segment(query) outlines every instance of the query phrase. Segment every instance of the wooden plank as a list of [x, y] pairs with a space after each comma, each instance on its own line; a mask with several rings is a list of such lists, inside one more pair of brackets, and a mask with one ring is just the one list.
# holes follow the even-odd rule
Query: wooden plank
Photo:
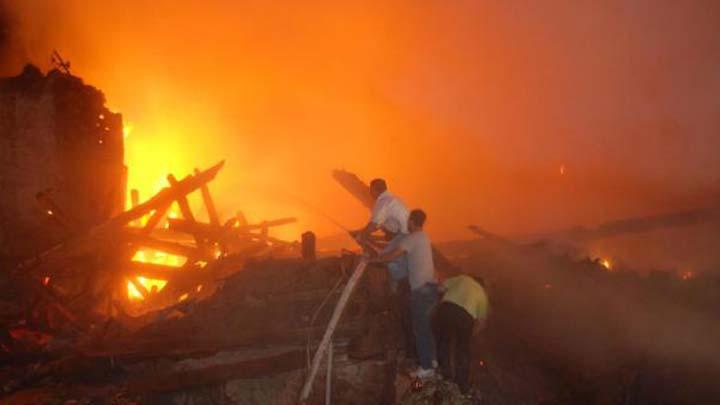
[[190, 246], [175, 242], [158, 239], [141, 234], [131, 232], [128, 234], [127, 239], [128, 243], [136, 246], [164, 252], [189, 258], [212, 258], [211, 253], [193, 246]]
[[264, 232], [269, 228], [288, 224], [297, 222], [297, 218], [293, 217], [286, 217], [288, 218], [283, 218], [272, 220], [267, 221], [263, 221], [257, 224], [253, 224], [234, 227], [233, 229], [238, 232], [247, 232], [260, 229]]
[[[180, 209], [182, 215], [185, 221], [192, 223], [196, 223], [194, 215], [191, 209], [186, 195], [179, 196], [176, 200]], [[206, 243], [204, 238], [197, 234], [193, 234], [195, 241], [197, 246], [205, 246]], [[174, 175], [170, 174], [166, 177], [171, 186], [177, 186], [178, 182]]]
[[667, 228], [689, 227], [703, 224], [720, 222], [720, 206], [715, 205], [707, 207], [648, 216], [634, 217], [606, 222], [595, 227], [576, 226], [568, 229], [545, 233], [515, 236], [512, 241], [518, 245], [533, 245], [550, 241], [556, 241], [564, 243], [588, 243], [597, 240], [606, 239], [626, 235], [650, 232]]
[[[203, 336], [203, 334], [183, 335], [185, 329], [168, 326], [162, 330], [167, 335], [147, 337], [141, 334], [104, 339], [102, 345], [86, 344], [78, 348], [79, 353], [91, 357], [114, 357], [119, 360], [131, 362], [156, 358], [181, 357], [196, 357], [200, 355], [232, 350], [257, 345], [261, 346], [276, 345], [306, 345], [308, 336], [319, 336], [323, 330], [323, 326], [305, 327], [274, 326], [261, 329], [255, 328], [230, 334], [217, 333], [213, 335]], [[342, 339], [361, 335], [367, 332], [368, 326], [368, 319], [353, 318], [345, 321], [336, 329], [335, 336]]]
[[139, 190], [136, 189], [132, 189], [131, 192], [131, 207], [133, 208], [137, 207], [140, 203], [139, 201], [140, 199], [139, 194]]
[[224, 160], [214, 166], [193, 176], [188, 176], [182, 180], [178, 181], [176, 185], [164, 189], [159, 192], [149, 200], [126, 212], [110, 220], [110, 222], [115, 223], [126, 224], [134, 219], [138, 219], [154, 209], [169, 204], [180, 196], [184, 196], [196, 190], [205, 184], [214, 179], [217, 174], [224, 164]]
[[370, 192], [370, 187], [361, 180], [360, 180], [358, 176], [352, 173], [342, 170], [335, 170], [332, 175], [335, 180], [347, 191], [352, 195], [362, 204], [367, 208], [371, 210], [375, 202]]
[[210, 224], [198, 222], [190, 222], [182, 219], [172, 218], [169, 221], [169, 228], [174, 231], [195, 235], [214, 241], [222, 241], [231, 234], [245, 234], [249, 236], [253, 236], [272, 241], [275, 243], [288, 243], [288, 242], [266, 236], [256, 233], [250, 231], [266, 229], [291, 223], [296, 222], [297, 218], [284, 218], [268, 221], [263, 221], [262, 223], [235, 227], [229, 227], [215, 226]]
[[590, 229], [582, 227], [575, 228], [565, 231], [563, 237], [585, 243], [600, 239], [604, 239], [628, 234], [648, 232], [658, 229], [690, 226], [705, 223], [715, 222], [720, 220], [720, 208], [716, 207], [676, 212], [651, 216], [631, 218], [607, 222], [602, 224], [596, 228]]
[[162, 220], [165, 216], [172, 203], [171, 202], [157, 208], [153, 214], [151, 215], [146, 224], [143, 228], [143, 234], [150, 234]]
[[[176, 200], [179, 206], [184, 219], [190, 222], [196, 222], [188, 201], [186, 194], [181, 196], [177, 196]], [[167, 179], [171, 187], [176, 187], [179, 183], [173, 174], [168, 174]]]
[[292, 246], [297, 245], [297, 241], [287, 241], [272, 237], [267, 236], [269, 237], [264, 238], [267, 239], [265, 240], [275, 245], [280, 245], [289, 247]]
[[[164, 189], [149, 200], [128, 211], [124, 212], [93, 228], [84, 234], [54, 246], [37, 256], [23, 262], [14, 269], [15, 274], [28, 274], [32, 272], [40, 272], [61, 265], [63, 261], [85, 254], [90, 254], [97, 250], [100, 240], [112, 240], [123, 231], [122, 228], [132, 221], [139, 219], [153, 210], [159, 210], [163, 207], [169, 206], [178, 196], [183, 196], [195, 190], [215, 177], [224, 164], [224, 161], [197, 175], [188, 177], [180, 181], [173, 187]], [[160, 220], [161, 216], [154, 215], [146, 226], [149, 233]]]
[[193, 370], [171, 372], [157, 376], [143, 376], [132, 378], [126, 385], [129, 391], [135, 393], [158, 392], [167, 392], [221, 383], [230, 379], [245, 378], [255, 378], [303, 368], [305, 361], [305, 350], [295, 350], [271, 356], [260, 358], [240, 361], [232, 363], [216, 365]]
[[213, 241], [217, 241], [224, 238], [224, 234], [229, 231], [225, 228], [204, 223], [196, 222], [191, 222], [184, 219], [170, 218], [168, 221], [170, 230], [188, 234], [197, 237]]
[[147, 263], [132, 261], [126, 265], [126, 272], [131, 275], [144, 277], [147, 278], [168, 280], [188, 270], [187, 268], [177, 267], [151, 263]]
[[[131, 201], [131, 208], [133, 208], [137, 207], [140, 203], [139, 190], [135, 189], [132, 189], [130, 193]], [[139, 226], [139, 222], [138, 220], [134, 220], [130, 222], [133, 226]]]
[[129, 276], [131, 277], [127, 277], [127, 279], [137, 290], [143, 298], [147, 298], [150, 294], [150, 292], [146, 289], [144, 285], [137, 281], [135, 277]]
[[[202, 185], [200, 189], [203, 200], [205, 206], [207, 211], [210, 224], [213, 225], [219, 226], [220, 222], [218, 214], [211, 195], [207, 183]], [[196, 167], [194, 173], [197, 175], [201, 172]]]

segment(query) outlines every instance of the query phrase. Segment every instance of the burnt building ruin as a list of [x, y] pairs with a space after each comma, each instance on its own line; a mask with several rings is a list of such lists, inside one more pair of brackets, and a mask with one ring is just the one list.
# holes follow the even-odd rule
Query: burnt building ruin
[[124, 180], [126, 171], [123, 162], [123, 132], [121, 115], [110, 111], [105, 105], [105, 98], [102, 92], [84, 83], [80, 78], [55, 70], [45, 75], [36, 67], [28, 65], [19, 76], [0, 79], [0, 256], [5, 263], [40, 252], [70, 235], [80, 232], [122, 210], [125, 190]]

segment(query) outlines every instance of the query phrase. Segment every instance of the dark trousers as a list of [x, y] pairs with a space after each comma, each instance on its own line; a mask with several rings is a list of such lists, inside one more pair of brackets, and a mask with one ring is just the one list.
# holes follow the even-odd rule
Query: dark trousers
[[407, 278], [401, 280], [394, 295], [396, 312], [398, 318], [402, 329], [406, 358], [416, 358], [416, 350], [415, 337], [412, 324], [410, 305], [410, 286]]
[[432, 369], [433, 363], [436, 359], [436, 345], [431, 325], [432, 321], [432, 314], [438, 300], [438, 292], [436, 284], [428, 283], [423, 286], [415, 289], [411, 291], [410, 300], [412, 324], [415, 338], [416, 351], [419, 365], [425, 369]]
[[463, 393], [469, 388], [469, 373], [471, 357], [471, 343], [474, 320], [470, 314], [461, 307], [453, 303], [441, 302], [438, 306], [433, 322], [433, 330], [437, 346], [437, 352], [440, 369], [444, 376], [457, 383]]

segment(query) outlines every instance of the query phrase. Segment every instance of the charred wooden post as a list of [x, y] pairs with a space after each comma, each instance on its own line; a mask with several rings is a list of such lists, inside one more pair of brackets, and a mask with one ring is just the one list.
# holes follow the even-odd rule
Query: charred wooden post
[[135, 189], [132, 189], [131, 192], [131, 207], [134, 208], [138, 206], [140, 202], [139, 190]]
[[[133, 208], [140, 204], [140, 199], [139, 190], [133, 188], [130, 192], [130, 196], [131, 202], [130, 200], [131, 208]], [[139, 226], [139, 221], [135, 220], [136, 221], [131, 221], [131, 225], [135, 226]]]
[[[219, 226], [220, 222], [219, 217], [207, 184], [204, 184], [201, 188], [201, 192], [204, 204], [206, 208], [210, 224], [212, 225]], [[200, 173], [200, 172], [196, 167], [195, 172], [196, 175]]]
[[306, 232], [301, 235], [301, 250], [303, 259], [310, 260], [314, 260], [316, 257], [316, 238], [314, 232]]

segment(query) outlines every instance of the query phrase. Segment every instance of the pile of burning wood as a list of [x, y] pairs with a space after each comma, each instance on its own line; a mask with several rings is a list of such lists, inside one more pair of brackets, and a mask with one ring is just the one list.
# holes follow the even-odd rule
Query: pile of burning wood
[[[250, 225], [241, 214], [221, 222], [208, 187], [223, 166], [222, 161], [213, 167], [178, 180], [172, 175], [168, 175], [169, 186], [141, 204], [133, 197], [133, 207], [46, 251], [21, 263], [9, 276], [20, 301], [4, 303], [2, 322], [13, 338], [3, 340], [3, 349], [9, 353], [19, 344], [29, 346], [46, 346], [54, 337], [102, 339], [112, 324], [120, 323], [126, 328], [136, 328], [138, 315], [207, 296], [214, 290], [216, 282], [241, 269], [248, 258], [280, 255], [299, 252], [298, 243], [280, 240], [269, 235], [269, 228], [294, 222], [295, 218], [284, 218]], [[188, 195], [196, 191], [201, 192], [209, 223], [198, 222], [188, 203]], [[181, 218], [171, 218], [169, 212], [174, 203], [178, 205]], [[62, 222], [62, 209], [47, 212]]]
[[[315, 258], [313, 247], [272, 237], [270, 229], [297, 221], [292, 217], [249, 223], [241, 212], [223, 221], [216, 210], [208, 185], [223, 167], [224, 161], [180, 179], [168, 174], [168, 186], [142, 203], [133, 189], [130, 208], [89, 227], [75, 227], [62, 202], [54, 200], [52, 193], [37, 193], [38, 212], [54, 227], [66, 229], [63, 242], [23, 260], [0, 275], [0, 290], [9, 291], [0, 300], [0, 396], [21, 396], [34, 386], [54, 398], [130, 396], [144, 399], [173, 395], [244, 378], [269, 377], [271, 386], [275, 377], [299, 379], [332, 313], [334, 305], [358, 257], [351, 253], [319, 259]], [[384, 271], [365, 276], [350, 300], [333, 339], [335, 358], [368, 358], [400, 345], [399, 330], [391, 318]], [[113, 392], [94, 393], [78, 392], [78, 381], [84, 384], [92, 376]], [[392, 394], [349, 383], [344, 392], [357, 397]], [[193, 211], [188, 200], [191, 193], [200, 193], [205, 212]], [[384, 371], [383, 365], [364, 363], [368, 367], [381, 370], [380, 376], [392, 382], [395, 369]], [[288, 395], [295, 398], [297, 389], [291, 387]]]

